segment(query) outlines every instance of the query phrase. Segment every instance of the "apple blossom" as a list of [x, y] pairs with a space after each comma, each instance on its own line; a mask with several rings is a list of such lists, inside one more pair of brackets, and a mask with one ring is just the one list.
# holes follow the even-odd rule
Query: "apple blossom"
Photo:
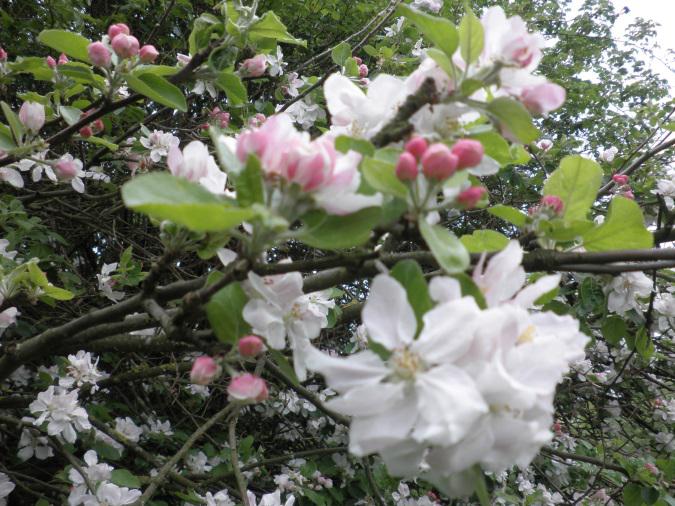
[[127, 487], [121, 487], [110, 482], [103, 482], [96, 490], [96, 494], [83, 502], [83, 506], [97, 506], [101, 505], [116, 506], [124, 506], [134, 504], [142, 495], [141, 490], [131, 489]]
[[220, 366], [211, 356], [204, 355], [195, 359], [192, 366], [190, 374], [190, 381], [195, 384], [202, 385], [207, 385], [213, 382], [220, 375], [222, 370]]
[[421, 159], [421, 162], [424, 174], [429, 178], [439, 180], [447, 179], [457, 170], [458, 162], [458, 158], [445, 144], [439, 143], [434, 143], [425, 152]]
[[53, 69], [54, 68], [57, 66], [57, 63], [55, 59], [51, 56], [47, 56], [45, 61], [48, 66]]
[[276, 54], [270, 54], [266, 55], [266, 59], [269, 66], [269, 75], [273, 77], [279, 76], [283, 75], [284, 69], [287, 65], [287, 63], [283, 61], [283, 53], [280, 45], [277, 45], [276, 50]]
[[609, 163], [613, 162], [613, 161], [615, 157], [618, 152], [618, 148], [617, 148], [613, 146], [612, 147], [602, 150], [600, 154], [600, 159], [605, 162]]
[[542, 139], [536, 143], [537, 148], [545, 152], [550, 150], [553, 145], [553, 142], [549, 139]]
[[228, 112], [222, 111], [219, 107], [215, 106], [209, 113], [209, 118], [216, 122], [217, 126], [223, 129], [228, 128], [230, 121], [230, 115]]
[[653, 283], [651, 279], [642, 272], [625, 272], [613, 278], [606, 288], [608, 295], [608, 310], [619, 314], [623, 314], [632, 309], [639, 312], [641, 309], [641, 305], [638, 299], [648, 297], [652, 290]]
[[76, 159], [69, 153], [62, 156], [54, 165], [54, 170], [59, 179], [70, 181], [73, 189], [79, 193], [84, 193], [84, 184], [81, 178], [86, 175], [82, 169], [83, 165], [79, 159]]
[[111, 55], [110, 51], [106, 45], [99, 41], [89, 44], [87, 49], [89, 58], [94, 65], [100, 67], [109, 67], [111, 60]]
[[56, 390], [53, 384], [44, 391], [39, 393], [36, 400], [29, 405], [29, 409], [33, 415], [39, 415], [33, 425], [40, 426], [47, 421], [47, 431], [50, 436], [62, 436], [68, 443], [74, 443], [77, 438], [77, 432], [89, 430], [91, 427], [86, 410], [78, 405], [78, 389], [67, 392]]
[[84, 138], [88, 138], [92, 136], [93, 135], [93, 131], [91, 127], [92, 126], [86, 125], [79, 130], [79, 134]]
[[181, 151], [177, 145], [171, 145], [167, 159], [167, 164], [171, 173], [177, 177], [182, 177], [193, 182], [197, 182], [211, 192], [217, 194], [226, 194], [227, 174], [220, 170], [213, 157], [209, 153], [207, 146], [199, 141], [192, 141]]
[[266, 383], [262, 378], [249, 373], [245, 373], [241, 375], [233, 377], [227, 389], [230, 398], [238, 401], [255, 402], [261, 402], [267, 399], [268, 395], [268, 391]]
[[624, 197], [628, 199], [633, 200], [635, 199], [635, 196], [631, 188], [629, 187], [625, 189], [624, 190], [621, 194]]
[[159, 53], [156, 48], [152, 45], [145, 45], [140, 48], [139, 53], [139, 58], [142, 63], [152, 63], [156, 60], [159, 55]]
[[565, 89], [558, 85], [553, 83], [545, 83], [530, 87], [526, 87], [521, 94], [521, 99], [526, 108], [533, 114], [545, 116], [550, 112], [561, 107], [565, 100], [566, 96]]
[[251, 492], [247, 490], [247, 498], [248, 506], [293, 506], [295, 503], [295, 497], [291, 495], [287, 496], [286, 500], [282, 505], [281, 493], [279, 489], [274, 492], [269, 494], [264, 494], [261, 498], [260, 502], [257, 502], [255, 495]]
[[458, 194], [456, 198], [456, 202], [462, 206], [467, 209], [471, 209], [475, 207], [483, 198], [487, 194], [487, 190], [481, 186], [474, 186], [466, 189], [462, 191]]
[[[0, 337], [6, 329], [12, 325], [16, 325], [17, 317], [21, 314], [16, 307], [9, 307], [0, 312]], [[0, 304], [2, 301], [2, 297], [0, 294]]]
[[423, 137], [415, 136], [405, 143], [405, 150], [411, 154], [416, 158], [414, 159], [420, 160], [426, 151], [428, 147], [428, 142]]
[[368, 66], [364, 64], [360, 64], [358, 67], [359, 73], [359, 77], [361, 78], [365, 78], [368, 76], [369, 72]]
[[[45, 436], [41, 436], [37, 430], [28, 428], [24, 428], [19, 439], [17, 456], [22, 461], [26, 461], [34, 457], [39, 460], [45, 460], [54, 455], [53, 449], [50, 445], [48, 438]], [[30, 417], [23, 417], [21, 421], [31, 423], [35, 420]]]
[[411, 181], [416, 179], [419, 172], [417, 159], [410, 153], [406, 151], [400, 155], [395, 169], [397, 177], [403, 181]]
[[141, 137], [140, 142], [145, 148], [150, 150], [150, 159], [154, 162], [159, 162], [162, 158], [167, 156], [170, 148], [173, 146], [178, 146], [180, 143], [180, 139], [169, 132], [165, 132], [160, 130], [155, 130], [146, 137]]
[[262, 76], [265, 72], [267, 68], [267, 57], [263, 54], [259, 54], [254, 57], [247, 59], [242, 62], [239, 67], [239, 71], [242, 76], [249, 77], [258, 77]]
[[443, 0], [413, 0], [413, 5], [418, 8], [423, 8], [435, 13], [439, 12], [443, 5]]
[[619, 185], [627, 185], [629, 181], [629, 176], [622, 174], [614, 174], [612, 177], [612, 181]]
[[541, 198], [540, 204], [540, 208], [547, 208], [552, 210], [555, 215], [561, 215], [564, 209], [564, 203], [560, 197], [553, 195], [546, 195]]
[[111, 39], [111, 46], [119, 58], [130, 58], [136, 56], [139, 52], [139, 43], [136, 37], [122, 33], [120, 33]]
[[69, 63], [69, 60], [65, 53], [61, 53], [59, 56], [58, 61], [58, 65], [61, 65]]
[[[15, 488], [16, 486], [9, 478], [7, 474], [0, 472], [0, 505], [3, 505], [7, 504], [7, 498]], [[0, 57], [2, 56], [0, 52]], [[0, 51], [2, 51], [1, 47]]]
[[92, 393], [98, 390], [97, 382], [108, 376], [97, 369], [98, 359], [92, 362], [92, 357], [90, 353], [83, 350], [79, 350], [76, 355], [68, 355], [68, 363], [67, 370], [68, 376], [59, 378], [59, 386], [68, 388], [77, 387], [81, 387], [87, 384], [92, 386], [91, 391]]
[[143, 429], [137, 425], [135, 423], [130, 417], [123, 418], [119, 417], [115, 419], [115, 428], [116, 432], [122, 435], [128, 440], [132, 442], [138, 442], [143, 434]]
[[130, 29], [126, 24], [122, 23], [117, 23], [109, 26], [107, 34], [110, 40], [113, 40], [117, 35], [121, 34], [130, 35]]
[[458, 159], [457, 169], [462, 169], [476, 166], [480, 164], [484, 155], [484, 149], [481, 143], [478, 141], [470, 139], [461, 139], [455, 143], [451, 149], [451, 151]]
[[26, 101], [22, 105], [19, 112], [19, 119], [24, 126], [25, 127], [34, 134], [39, 132], [45, 122], [45, 106], [39, 103]]
[[264, 345], [263, 341], [257, 336], [253, 335], [249, 335], [239, 339], [238, 344], [238, 348], [239, 354], [245, 357], [254, 357], [258, 355], [263, 351]]

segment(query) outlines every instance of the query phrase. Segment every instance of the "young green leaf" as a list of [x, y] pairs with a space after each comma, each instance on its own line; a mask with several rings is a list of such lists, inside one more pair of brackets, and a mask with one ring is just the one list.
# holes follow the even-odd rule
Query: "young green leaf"
[[621, 249], [632, 249], [649, 248], [653, 246], [653, 235], [646, 229], [642, 212], [639, 206], [635, 201], [622, 197], [615, 197], [610, 204], [606, 219], [600, 226], [591, 229], [583, 234], [583, 244], [587, 251], [603, 251]]
[[529, 113], [521, 103], [509, 98], [503, 97], [495, 99], [488, 104], [486, 110], [510, 131], [518, 140], [524, 144], [528, 144], [536, 140], [539, 136], [539, 131], [534, 125], [531, 117]]
[[398, 8], [400, 14], [413, 22], [427, 39], [447, 55], [451, 59], [458, 46], [459, 38], [455, 26], [450, 20], [440, 17], [433, 16], [419, 11], [406, 5], [400, 5]]
[[576, 220], [585, 220], [589, 210], [595, 199], [602, 180], [602, 170], [596, 162], [580, 156], [568, 156], [563, 158], [559, 167], [548, 178], [544, 186], [544, 195], [555, 195], [564, 202], [563, 215], [564, 220], [568, 222]]
[[136, 76], [128, 73], [124, 77], [129, 87], [135, 91], [160, 104], [177, 109], [183, 112], [187, 112], [187, 103], [185, 98], [180, 89], [162, 77], [151, 73], [147, 73]]
[[439, 225], [430, 225], [422, 216], [418, 221], [418, 226], [421, 234], [439, 264], [444, 271], [450, 274], [466, 271], [470, 264], [470, 259], [469, 254], [460, 240], [450, 231]]
[[224, 287], [214, 295], [206, 306], [206, 313], [212, 328], [217, 337], [221, 342], [231, 344], [236, 344], [238, 339], [251, 332], [250, 326], [243, 318], [242, 313], [248, 299], [239, 282], [233, 282]]
[[87, 49], [91, 41], [79, 34], [64, 30], [52, 29], [44, 30], [38, 35], [38, 40], [45, 45], [59, 52], [62, 52], [73, 58], [90, 63]]
[[468, 65], [476, 61], [482, 52], [484, 43], [484, 32], [482, 24], [469, 7], [467, 10], [460, 23], [459, 28], [459, 38], [460, 52], [462, 57]]

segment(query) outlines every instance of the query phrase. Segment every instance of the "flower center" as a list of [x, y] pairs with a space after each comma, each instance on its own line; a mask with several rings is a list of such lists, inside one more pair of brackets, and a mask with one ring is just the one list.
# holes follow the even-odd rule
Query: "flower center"
[[389, 360], [395, 376], [402, 380], [413, 380], [417, 373], [426, 369], [426, 366], [420, 356], [405, 347], [401, 349], [395, 350]]
[[536, 333], [536, 329], [534, 325], [530, 324], [518, 337], [516, 341], [516, 345], [527, 343], [533, 341]]

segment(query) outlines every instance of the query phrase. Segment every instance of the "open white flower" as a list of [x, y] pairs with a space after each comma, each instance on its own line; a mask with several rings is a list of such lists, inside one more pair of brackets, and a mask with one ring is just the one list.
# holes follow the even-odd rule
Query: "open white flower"
[[14, 489], [16, 485], [10, 480], [8, 475], [4, 473], [0, 472], [0, 506], [5, 506], [7, 503], [7, 498], [11, 493]]
[[611, 282], [607, 285], [606, 290], [608, 293], [608, 310], [622, 315], [632, 309], [637, 311], [641, 311], [641, 304], [638, 299], [648, 297], [651, 292], [653, 283], [648, 276], [641, 272], [627, 272], [614, 277]]
[[261, 497], [260, 502], [257, 502], [255, 495], [251, 492], [247, 490], [247, 497], [249, 506], [293, 506], [295, 502], [295, 497], [291, 495], [287, 497], [286, 501], [282, 505], [281, 493], [278, 489], [275, 492], [270, 494], [266, 494]]
[[335, 358], [311, 348], [308, 352], [308, 366], [325, 376], [329, 386], [341, 395], [326, 404], [338, 412], [353, 417], [350, 430], [350, 451], [360, 457], [378, 451], [392, 473], [398, 475], [413, 474], [419, 467], [426, 445], [448, 445], [458, 442], [488, 409], [472, 378], [452, 363], [469, 350], [480, 312], [473, 299], [463, 298], [440, 304], [423, 316], [424, 326], [415, 340], [417, 321], [404, 289], [397, 281], [386, 275], [379, 275], [373, 280], [370, 296], [364, 307], [363, 322], [372, 341], [385, 348], [390, 355], [386, 361], [372, 351], [362, 351], [345, 358]]
[[104, 263], [101, 268], [101, 272], [97, 274], [98, 286], [99, 291], [107, 298], [113, 302], [117, 302], [124, 298], [124, 292], [112, 290], [116, 284], [116, 280], [110, 275], [118, 268], [118, 263], [109, 263], [111, 264]]
[[306, 379], [305, 353], [310, 341], [318, 336], [322, 328], [327, 326], [327, 316], [329, 309], [334, 303], [317, 294], [304, 294], [302, 290], [302, 276], [298, 271], [280, 275], [261, 277], [251, 271], [248, 276], [248, 281], [244, 286], [250, 298], [243, 310], [243, 317], [252, 327], [253, 333], [265, 338], [272, 349], [285, 349], [287, 337], [290, 347], [293, 351], [293, 359], [296, 375], [302, 380]]
[[68, 360], [69, 364], [67, 367], [68, 376], [60, 378], [59, 383], [60, 386], [70, 388], [74, 385], [80, 387], [86, 384], [92, 385], [91, 391], [94, 392], [98, 391], [97, 382], [108, 375], [97, 370], [98, 359], [92, 362], [92, 354], [83, 350], [79, 350], [76, 355], [68, 355]]
[[141, 137], [140, 142], [145, 148], [150, 150], [150, 159], [154, 162], [158, 162], [163, 158], [167, 156], [171, 147], [178, 146], [180, 142], [179, 138], [170, 133], [159, 130], [155, 130], [146, 137]]
[[135, 503], [142, 494], [140, 490], [132, 489], [125, 487], [121, 487], [109, 482], [107, 482], [100, 485], [96, 491], [96, 495], [88, 498], [83, 502], [84, 506], [123, 506]]
[[143, 429], [139, 426], [129, 417], [123, 418], [119, 417], [115, 419], [115, 429], [118, 433], [122, 435], [128, 440], [132, 442], [137, 443], [140, 439], [143, 433]]
[[227, 180], [227, 174], [220, 170], [212, 155], [210, 155], [206, 145], [199, 141], [192, 141], [181, 151], [178, 146], [171, 146], [168, 153], [167, 164], [171, 172], [174, 176], [181, 177], [193, 182], [197, 182], [213, 193], [218, 194], [227, 194], [226, 186]]
[[288, 64], [282, 60], [284, 56], [281, 48], [278, 44], [277, 46], [275, 55], [270, 54], [265, 56], [268, 64], [270, 65], [268, 71], [269, 75], [274, 77], [283, 75], [284, 69]]
[[55, 391], [53, 384], [44, 391], [39, 393], [36, 400], [29, 405], [29, 409], [33, 415], [39, 415], [33, 425], [40, 426], [47, 421], [47, 433], [52, 436], [61, 436], [66, 442], [73, 443], [77, 440], [77, 432], [92, 429], [86, 410], [78, 405], [78, 389], [68, 392]]
[[[30, 458], [34, 457], [40, 460], [44, 460], [54, 455], [52, 447], [50, 446], [48, 438], [44, 436], [40, 436], [37, 430], [28, 428], [24, 428], [22, 432], [18, 445], [18, 449], [17, 456], [23, 461], [29, 460]], [[30, 417], [23, 417], [21, 421], [26, 422], [33, 423], [34, 419]]]
[[203, 498], [206, 502], [206, 506], [236, 506], [235, 502], [230, 498], [228, 491], [225, 489], [215, 493], [207, 492]]

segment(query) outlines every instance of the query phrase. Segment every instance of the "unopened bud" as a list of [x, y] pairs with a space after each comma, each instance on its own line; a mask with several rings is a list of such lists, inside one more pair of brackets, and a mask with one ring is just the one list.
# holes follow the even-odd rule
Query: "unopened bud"
[[94, 65], [100, 67], [109, 67], [111, 60], [111, 54], [109, 50], [106, 45], [99, 41], [89, 44], [88, 49], [88, 54], [89, 58]]
[[89, 138], [93, 135], [93, 131], [91, 127], [88, 125], [86, 125], [79, 130], [80, 135], [85, 138]]
[[465, 208], [470, 209], [475, 208], [478, 203], [482, 200], [484, 196], [487, 192], [485, 188], [477, 186], [471, 187], [461, 192], [457, 197], [456, 201]]
[[410, 153], [418, 160], [420, 160], [426, 151], [428, 147], [428, 142], [422, 137], [416, 136], [411, 139], [405, 144], [405, 150]]
[[253, 335], [248, 335], [240, 339], [238, 343], [238, 350], [240, 354], [245, 357], [254, 357], [260, 354], [264, 348], [264, 344], [261, 338], [257, 336]]
[[206, 385], [210, 383], [219, 376], [221, 372], [221, 368], [213, 358], [207, 355], [203, 355], [194, 360], [190, 375], [190, 380], [192, 384]]
[[0, 48], [0, 62], [4, 62], [7, 61], [8, 55], [6, 51], [1, 47]]
[[369, 72], [369, 71], [368, 67], [364, 64], [360, 64], [358, 68], [359, 68], [359, 76], [360, 78], [364, 78], [368, 76]]
[[61, 53], [58, 60], [58, 64], [61, 65], [69, 63], [69, 60], [65, 53]]
[[360, 66], [363, 62], [361, 58], [357, 56], [353, 56], [354, 61], [355, 59], [356, 64]]
[[122, 33], [120, 33], [112, 40], [111, 45], [116, 54], [121, 58], [130, 58], [137, 55], [139, 52], [139, 43], [136, 37]]
[[410, 152], [404, 151], [399, 158], [396, 167], [396, 174], [398, 178], [403, 181], [410, 181], [416, 179], [418, 172], [418, 163], [414, 156]]
[[108, 36], [111, 41], [118, 35], [121, 34], [130, 35], [130, 29], [126, 24], [122, 23], [118, 23], [110, 26], [108, 30]]
[[624, 185], [628, 184], [629, 180], [629, 176], [622, 174], [616, 174], [612, 176], [612, 180], [617, 184], [620, 185]]
[[421, 160], [424, 174], [429, 178], [439, 180], [445, 179], [453, 175], [457, 169], [458, 163], [458, 159], [447, 146], [441, 143], [435, 143], [428, 147]]
[[541, 207], [545, 207], [551, 209], [557, 216], [563, 213], [564, 207], [564, 203], [560, 197], [553, 195], [547, 195], [543, 196], [540, 202]]
[[458, 159], [458, 169], [462, 169], [476, 166], [480, 164], [484, 155], [484, 150], [482, 145], [479, 141], [468, 139], [461, 139], [452, 147], [451, 151]]
[[46, 59], [46, 64], [52, 69], [56, 67], [57, 63], [55, 59], [51, 56], [47, 56]]
[[41, 103], [27, 101], [22, 104], [19, 113], [19, 119], [24, 126], [33, 133], [37, 133], [41, 129], [45, 122], [45, 108]]
[[139, 55], [140, 61], [143, 63], [152, 63], [156, 60], [159, 55], [159, 53], [156, 48], [152, 45], [145, 45], [140, 48]]
[[261, 402], [268, 398], [269, 394], [266, 382], [261, 378], [250, 373], [246, 373], [239, 376], [233, 377], [229, 385], [227, 390], [230, 397], [235, 400], [250, 402]]
[[267, 68], [267, 59], [265, 55], [259, 54], [252, 58], [247, 59], [243, 61], [240, 65], [239, 70], [242, 76], [249, 77], [258, 77], [262, 76], [265, 72]]

